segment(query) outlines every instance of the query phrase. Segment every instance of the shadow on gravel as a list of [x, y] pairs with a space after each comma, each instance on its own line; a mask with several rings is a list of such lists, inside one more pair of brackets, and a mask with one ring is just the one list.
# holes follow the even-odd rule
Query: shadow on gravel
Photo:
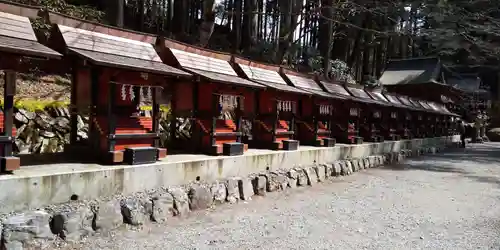
[[413, 160], [412, 162], [401, 164], [396, 164], [383, 167], [386, 169], [395, 170], [417, 170], [437, 172], [443, 172], [456, 173], [467, 174], [468, 172], [462, 169], [454, 167], [452, 167], [452, 164], [447, 164], [448, 166], [442, 164], [444, 163], [437, 161], [430, 163], [428, 161], [420, 160]]
[[488, 176], [476, 175], [472, 168], [468, 172], [461, 166], [469, 165], [469, 167], [475, 165], [473, 164], [484, 165], [488, 164], [488, 168], [500, 168], [500, 143], [487, 143], [483, 144], [469, 145], [468, 149], [456, 149], [430, 156], [425, 156], [410, 160], [402, 164], [396, 164], [384, 167], [384, 169], [401, 171], [402, 170], [417, 170], [446, 173], [457, 173], [463, 175], [463, 177], [472, 179], [479, 182], [496, 185], [500, 186], [500, 177], [494, 175]]

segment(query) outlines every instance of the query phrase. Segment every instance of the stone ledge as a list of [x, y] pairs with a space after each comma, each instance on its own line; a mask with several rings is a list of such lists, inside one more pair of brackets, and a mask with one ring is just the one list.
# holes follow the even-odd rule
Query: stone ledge
[[[286, 169], [267, 170], [244, 177], [232, 177], [220, 180], [210, 181], [193, 181], [186, 185], [167, 188], [163, 187], [126, 196], [121, 195], [89, 201], [75, 201], [60, 205], [50, 206], [34, 211], [4, 215], [0, 227], [3, 231], [0, 249], [22, 249], [39, 246], [58, 237], [69, 242], [78, 241], [97, 232], [108, 232], [116, 229], [124, 224], [137, 227], [150, 222], [163, 223], [176, 216], [188, 216], [192, 210], [204, 210], [225, 203], [236, 203], [240, 200], [250, 201], [252, 196], [257, 195], [265, 196], [265, 192], [277, 192], [301, 186], [305, 187], [319, 184], [327, 180], [337, 178], [341, 175], [350, 175], [356, 172], [403, 161], [408, 157], [415, 157], [424, 154], [433, 154], [453, 145], [440, 144], [432, 146], [421, 147], [416, 150], [408, 149], [363, 157], [338, 160], [326, 163], [303, 166]], [[39, 230], [28, 230], [26, 225], [36, 226]]]
[[252, 149], [240, 156], [172, 155], [156, 163], [133, 166], [104, 166], [96, 164], [52, 164], [21, 168], [12, 175], [0, 175], [0, 204], [0, 213], [23, 210], [68, 202], [70, 199], [89, 200], [116, 195], [129, 195], [147, 190], [153, 190], [158, 188], [185, 185], [197, 180], [208, 182], [235, 177], [248, 176], [252, 174], [282, 169], [287, 170], [302, 166], [311, 166], [315, 164], [331, 163], [341, 159], [365, 158], [372, 155], [380, 155], [407, 150], [415, 151], [433, 146], [442, 146], [456, 139], [451, 137], [421, 139], [375, 143], [366, 143], [358, 145], [345, 145], [339, 144], [335, 147], [329, 148], [322, 148], [301, 146], [298, 151], [276, 151]]

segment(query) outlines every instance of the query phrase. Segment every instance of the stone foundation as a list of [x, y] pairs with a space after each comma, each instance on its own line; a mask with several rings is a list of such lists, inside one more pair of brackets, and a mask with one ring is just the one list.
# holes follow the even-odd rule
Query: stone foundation
[[225, 203], [236, 203], [241, 200], [248, 201], [255, 195], [264, 196], [269, 192], [277, 192], [287, 189], [317, 185], [330, 179], [353, 174], [357, 172], [403, 161], [408, 157], [415, 157], [426, 154], [434, 154], [448, 147], [455, 147], [455, 143], [444, 143], [431, 146], [397, 150], [375, 155], [337, 160], [326, 163], [316, 163], [309, 165], [290, 168], [266, 168], [267, 170], [246, 175], [209, 181], [204, 180], [192, 181], [183, 185], [168, 187], [161, 187], [144, 192], [139, 192], [126, 195], [121, 194], [89, 200], [77, 200], [79, 197], [71, 197], [76, 200], [57, 205], [50, 205], [34, 210], [28, 210], [23, 212], [4, 214], [0, 228], [3, 227], [2, 244], [5, 249], [26, 249], [37, 248], [50, 240], [59, 237], [67, 241], [77, 241], [96, 232], [106, 232], [114, 230], [124, 224], [136, 226], [152, 222], [163, 223], [176, 216], [188, 216], [191, 211], [205, 209]]

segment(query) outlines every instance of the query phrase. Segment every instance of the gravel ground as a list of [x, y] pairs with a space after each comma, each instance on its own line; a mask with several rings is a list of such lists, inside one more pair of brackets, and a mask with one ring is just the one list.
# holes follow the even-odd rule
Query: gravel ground
[[188, 219], [170, 221], [167, 225], [150, 225], [139, 231], [123, 230], [112, 235], [93, 237], [75, 248], [82, 249], [287, 249], [461, 249], [500, 249], [500, 211], [498, 207], [500, 194], [500, 144], [487, 143], [456, 151], [409, 161], [405, 164], [388, 168], [372, 169], [312, 187], [278, 193], [268, 194], [267, 198], [257, 198], [248, 203], [218, 207], [213, 211], [204, 211], [191, 215]]

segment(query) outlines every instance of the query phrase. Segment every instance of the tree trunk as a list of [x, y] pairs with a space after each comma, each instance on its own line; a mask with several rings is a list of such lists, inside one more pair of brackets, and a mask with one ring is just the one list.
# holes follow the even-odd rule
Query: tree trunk
[[234, 14], [233, 19], [233, 36], [234, 34], [233, 41], [233, 53], [239, 54], [239, 53], [241, 46], [241, 37], [242, 11], [242, 0], [234, 0], [233, 3], [234, 10], [233, 11]]
[[243, 23], [243, 28], [242, 49], [245, 51], [249, 49], [256, 44], [257, 39], [257, 35], [258, 17], [257, 19], [258, 5], [257, 0], [245, 0], [244, 8]]
[[173, 17], [172, 28], [173, 32], [177, 35], [181, 35], [186, 32], [187, 14], [189, 13], [188, 8], [188, 2], [186, 1], [174, 1], [173, 8], [173, 13], [174, 13]]
[[204, 47], [208, 45], [209, 41], [214, 29], [215, 21], [215, 9], [216, 5], [215, 0], [204, 0], [203, 3], [203, 19], [202, 23], [200, 27], [200, 31], [199, 46]]
[[328, 77], [331, 69], [330, 57], [332, 49], [333, 37], [333, 23], [332, 19], [334, 18], [333, 11], [333, 0], [321, 0], [321, 14], [319, 32], [319, 38], [318, 45], [320, 53], [323, 59], [322, 60], [323, 72], [325, 77]]

